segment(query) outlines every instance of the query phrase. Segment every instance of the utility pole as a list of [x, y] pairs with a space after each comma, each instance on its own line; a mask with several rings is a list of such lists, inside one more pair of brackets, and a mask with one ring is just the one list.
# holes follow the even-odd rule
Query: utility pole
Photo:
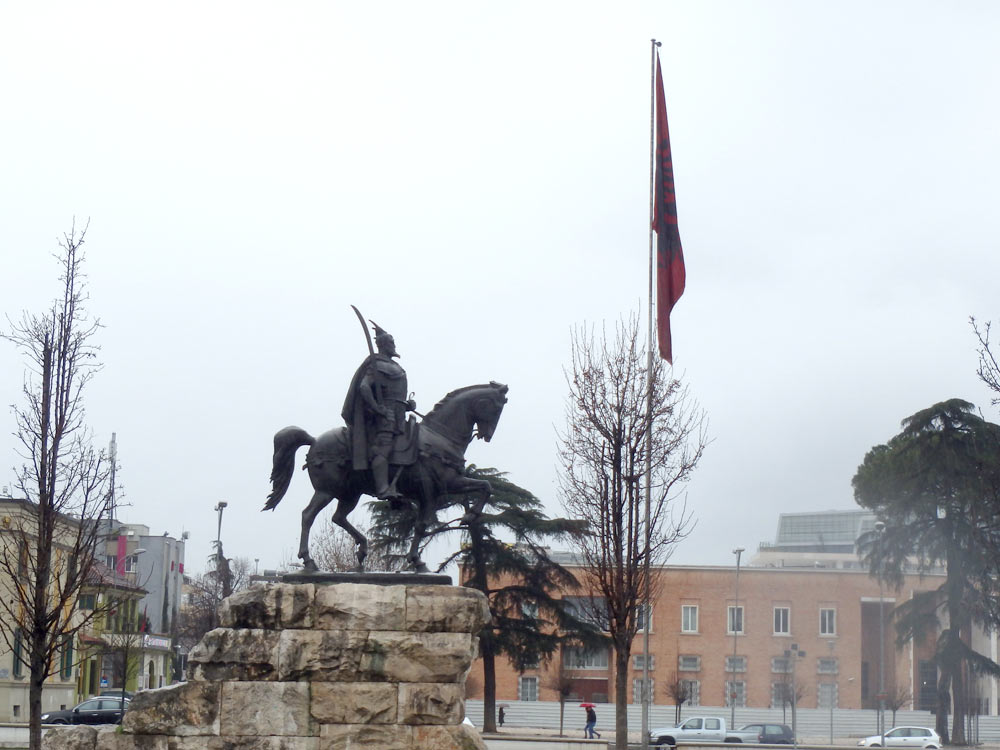
[[731, 672], [731, 680], [729, 688], [729, 696], [731, 707], [730, 728], [735, 729], [736, 674], [738, 634], [743, 628], [742, 617], [739, 618], [739, 627], [737, 627], [737, 617], [739, 614], [739, 576], [741, 555], [745, 550], [741, 546], [733, 550], [736, 557], [735, 600], [732, 625], [733, 629], [733, 653], [730, 674]]
[[883, 537], [885, 529], [885, 523], [877, 520], [874, 526], [877, 536], [879, 596], [879, 677], [878, 712], [879, 732], [881, 736], [881, 746], [885, 748], [884, 704], [885, 694], [884, 669], [884, 619], [883, 564], [882, 556], [883, 552]]
[[798, 643], [792, 643], [791, 648], [784, 651], [784, 656], [790, 660], [791, 671], [792, 675], [791, 692], [792, 720], [792, 730], [796, 747], [798, 742], [797, 723], [797, 697], [796, 674], [796, 664], [797, 660], [805, 657], [807, 653], [803, 650], [798, 650]]

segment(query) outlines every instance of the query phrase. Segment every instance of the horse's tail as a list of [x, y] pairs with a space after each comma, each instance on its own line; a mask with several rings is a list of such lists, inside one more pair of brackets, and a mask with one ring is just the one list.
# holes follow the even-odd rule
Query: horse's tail
[[273, 466], [270, 478], [272, 489], [262, 510], [272, 510], [276, 507], [287, 491], [293, 474], [295, 453], [297, 449], [305, 445], [312, 446], [316, 440], [304, 430], [295, 426], [290, 426], [278, 431], [274, 437], [274, 445]]

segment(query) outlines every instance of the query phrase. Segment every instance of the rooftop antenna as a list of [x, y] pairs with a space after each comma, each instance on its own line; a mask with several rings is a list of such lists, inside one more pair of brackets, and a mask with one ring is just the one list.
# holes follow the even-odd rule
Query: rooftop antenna
[[115, 499], [116, 481], [117, 447], [116, 434], [113, 431], [109, 448], [109, 456], [111, 464], [110, 473], [110, 489], [109, 494], [110, 504], [110, 521], [113, 523], [116, 519], [116, 504]]

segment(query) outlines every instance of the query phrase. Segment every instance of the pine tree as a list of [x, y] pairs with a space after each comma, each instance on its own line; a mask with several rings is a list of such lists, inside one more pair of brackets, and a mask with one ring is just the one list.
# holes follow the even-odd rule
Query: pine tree
[[968, 401], [952, 399], [923, 410], [903, 420], [901, 432], [885, 444], [872, 447], [853, 479], [856, 502], [872, 510], [885, 525], [882, 533], [872, 532], [859, 539], [859, 548], [874, 575], [893, 585], [901, 585], [907, 565], [915, 564], [921, 574], [946, 568], [945, 582], [935, 590], [916, 594], [895, 609], [897, 642], [904, 643], [942, 624], [934, 658], [939, 671], [936, 730], [947, 743], [950, 694], [954, 694], [953, 744], [965, 744], [964, 719], [968, 709], [963, 670], [1000, 677], [1000, 664], [974, 651], [967, 642], [973, 623], [990, 630], [1000, 627], [1000, 535], [997, 520], [1000, 509], [1000, 426], [983, 420]]
[[[427, 540], [460, 531], [463, 544], [439, 566], [439, 571], [455, 561], [460, 565], [461, 584], [486, 594], [493, 620], [480, 633], [480, 650], [484, 671], [484, 732], [496, 731], [495, 715], [496, 699], [495, 659], [505, 656], [519, 672], [545, 662], [565, 641], [591, 645], [604, 642], [601, 633], [590, 624], [575, 617], [563, 603], [560, 592], [577, 588], [577, 581], [571, 572], [551, 559], [544, 543], [566, 541], [587, 532], [586, 521], [546, 517], [540, 499], [507, 479], [503, 471], [468, 465], [466, 475], [490, 482], [493, 491], [481, 514], [473, 512], [480, 496], [447, 496], [441, 505], [458, 503], [466, 514], [456, 521], [437, 524], [430, 531]], [[396, 549], [412, 524], [412, 509], [391, 509], [386, 502], [373, 503], [372, 550]]]

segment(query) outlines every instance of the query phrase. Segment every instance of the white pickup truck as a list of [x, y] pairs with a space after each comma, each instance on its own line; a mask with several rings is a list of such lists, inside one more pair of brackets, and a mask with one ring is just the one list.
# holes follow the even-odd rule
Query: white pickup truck
[[758, 743], [759, 731], [745, 732], [727, 731], [725, 719], [714, 717], [691, 717], [674, 727], [663, 727], [650, 730], [650, 744], [659, 747], [674, 747], [679, 743], [696, 743], [700, 742], [711, 743], [725, 742], [730, 743]]

